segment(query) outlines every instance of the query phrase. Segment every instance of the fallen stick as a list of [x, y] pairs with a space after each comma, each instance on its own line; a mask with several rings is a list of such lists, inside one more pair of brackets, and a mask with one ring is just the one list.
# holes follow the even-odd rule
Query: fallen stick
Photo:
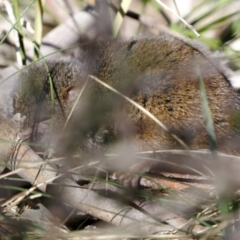
[[[141, 226], [141, 234], [147, 234], [155, 232], [163, 232], [163, 228], [166, 231], [172, 231], [176, 229], [186, 230], [189, 226], [188, 221], [166, 210], [159, 205], [153, 202], [149, 202], [141, 203], [141, 207], [144, 211], [145, 207], [148, 212], [152, 209], [158, 217], [158, 221], [155, 219], [148, 216], [144, 213], [125, 204], [120, 201], [103, 196], [92, 190], [81, 188], [76, 183], [71, 180], [66, 178], [64, 181], [64, 186], [61, 190], [63, 201], [78, 209], [95, 217], [103, 220], [117, 226], [135, 226], [134, 229], [136, 229], [136, 226]], [[12, 173], [18, 173], [23, 178], [30, 182], [44, 192], [46, 191], [47, 184], [51, 183], [52, 180], [56, 179], [56, 170], [54, 169], [40, 158], [30, 147], [23, 143], [18, 149], [15, 155], [14, 164], [15, 171]], [[194, 225], [192, 232], [196, 234], [207, 229], [199, 225]], [[165, 224], [160, 224], [160, 222], [164, 222], [170, 225], [170, 227]], [[40, 172], [39, 171], [40, 165], [42, 168]]]

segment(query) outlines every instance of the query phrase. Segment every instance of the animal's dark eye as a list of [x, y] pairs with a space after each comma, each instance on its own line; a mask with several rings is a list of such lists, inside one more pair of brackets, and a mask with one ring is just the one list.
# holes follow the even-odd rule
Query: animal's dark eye
[[132, 48], [137, 42], [136, 40], [132, 40], [129, 44], [127, 48], [129, 52]]

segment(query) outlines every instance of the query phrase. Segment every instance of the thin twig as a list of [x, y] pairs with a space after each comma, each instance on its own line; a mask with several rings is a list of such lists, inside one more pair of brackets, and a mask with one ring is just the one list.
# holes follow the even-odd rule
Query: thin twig
[[166, 10], [170, 12], [185, 24], [188, 28], [192, 30], [197, 37], [200, 37], [200, 34], [196, 31], [194, 27], [188, 23], [180, 16], [173, 11], [172, 10], [171, 8], [170, 8], [159, 0], [155, 0], [158, 4], [165, 8]]

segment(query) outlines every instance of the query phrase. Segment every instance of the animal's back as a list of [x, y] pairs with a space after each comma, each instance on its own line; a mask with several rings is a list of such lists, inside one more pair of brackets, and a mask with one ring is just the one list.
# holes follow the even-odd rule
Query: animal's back
[[[88, 77], [88, 72], [95, 75], [101, 80], [120, 91], [145, 108], [163, 122], [171, 132], [177, 135], [188, 144], [190, 148], [208, 148], [208, 140], [202, 110], [199, 88], [199, 76], [203, 79], [205, 87], [217, 137], [220, 142], [227, 137], [235, 136], [236, 131], [231, 128], [231, 116], [240, 109], [240, 104], [236, 93], [228, 81], [219, 64], [201, 45], [168, 35], [163, 35], [159, 37], [146, 37], [124, 40], [105, 41], [98, 43], [93, 57], [86, 50], [86, 56], [81, 63], [77, 61], [50, 63], [50, 70], [57, 95], [55, 102], [55, 119], [62, 119], [62, 127], [66, 118], [59, 117], [65, 112], [70, 113], [68, 101], [72, 89], [76, 88], [80, 92]], [[105, 147], [111, 139], [117, 139], [126, 133], [130, 125], [130, 134], [136, 145], [141, 149], [169, 149], [181, 147], [175, 140], [144, 113], [131, 104], [122, 99], [116, 97], [114, 93], [89, 79], [88, 97], [89, 101], [84, 109], [85, 113], [76, 111], [75, 117], [67, 130], [75, 136], [69, 138], [67, 146], [72, 145], [70, 141], [76, 141], [79, 137], [83, 143], [86, 136], [86, 148]], [[36, 120], [36, 114], [45, 114], [46, 110], [51, 110], [50, 83], [47, 77], [47, 72], [42, 64], [31, 68], [23, 74], [21, 83], [15, 94], [15, 111], [27, 116], [29, 122], [33, 125]], [[35, 80], [35, 86], [41, 86], [36, 92], [28, 90]], [[88, 59], [91, 59], [92, 65], [88, 65]], [[220, 144], [220, 148], [227, 151], [224, 146]]]
[[[199, 44], [191, 42], [187, 42], [181, 39], [168, 35], [164, 35], [160, 37], [145, 37], [115, 42], [107, 47], [103, 53], [97, 74], [100, 79], [115, 87], [138, 103], [164, 123], [171, 132], [179, 136], [188, 144], [190, 148], [207, 148], [209, 144], [203, 116], [202, 103], [200, 99], [200, 95], [199, 78], [202, 78], [205, 85], [208, 102], [211, 111], [217, 138], [220, 144], [220, 150], [229, 151], [224, 145], [225, 140], [235, 136], [236, 132], [232, 125], [232, 118], [240, 108], [240, 103], [237, 94], [230, 84], [223, 69], [217, 59], [211, 57], [210, 53]], [[121, 107], [133, 121], [135, 139], [140, 148], [149, 149], [178, 148], [179, 146], [168, 133], [166, 133], [152, 120], [144, 113], [131, 104], [125, 104]]]

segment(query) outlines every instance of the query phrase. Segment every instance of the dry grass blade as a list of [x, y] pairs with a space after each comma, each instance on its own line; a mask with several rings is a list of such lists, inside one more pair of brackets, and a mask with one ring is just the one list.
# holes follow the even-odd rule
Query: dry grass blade
[[74, 110], [76, 107], [79, 101], [79, 100], [81, 97], [87, 85], [88, 81], [88, 78], [87, 80], [84, 84], [79, 94], [78, 95], [78, 96], [75, 102], [74, 103], [74, 104], [67, 118], [63, 127], [63, 131], [65, 129], [74, 111]]
[[158, 119], [152, 114], [143, 107], [131, 99], [121, 93], [117, 90], [112, 87], [106, 83], [97, 78], [97, 77], [90, 75], [89, 77], [105, 87], [123, 98], [124, 99], [136, 107], [141, 111], [144, 113], [149, 117], [156, 123], [166, 132], [170, 134], [171, 134], [172, 137], [178, 142], [186, 149], [188, 149], [187, 145], [180, 139], [175, 135], [170, 133], [167, 127]]
[[161, 1], [160, 0], [156, 0], [157, 3], [163, 7], [168, 11], [170, 12], [180, 20], [191, 30], [192, 30], [197, 37], [200, 37], [200, 34], [196, 31], [194, 27], [188, 23], [180, 16], [173, 11], [172, 10], [171, 8], [170, 8], [165, 4]]

